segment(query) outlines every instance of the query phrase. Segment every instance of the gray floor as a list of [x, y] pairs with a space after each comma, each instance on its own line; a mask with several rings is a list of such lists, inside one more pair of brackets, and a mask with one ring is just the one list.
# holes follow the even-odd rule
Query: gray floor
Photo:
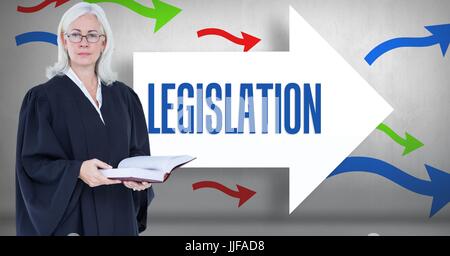
[[[431, 224], [424, 223], [420, 221], [402, 221], [400, 220], [387, 222], [382, 220], [364, 221], [335, 221], [313, 220], [276, 222], [261, 220], [243, 220], [239, 221], [230, 219], [226, 220], [220, 219], [187, 220], [185, 219], [173, 220], [149, 216], [149, 228], [140, 235], [147, 236], [170, 236], [174, 235], [191, 236], [198, 236], [239, 235], [243, 236], [262, 235], [271, 235], [275, 236], [282, 235], [310, 235], [314, 236], [319, 235], [325, 235], [340, 236], [344, 235], [359, 236], [375, 235], [388, 236], [400, 236], [421, 235], [426, 236], [435, 235], [439, 236], [444, 235], [450, 235], [450, 222], [444, 221]], [[0, 236], [15, 236], [15, 224], [13, 218], [4, 217], [0, 219]]]

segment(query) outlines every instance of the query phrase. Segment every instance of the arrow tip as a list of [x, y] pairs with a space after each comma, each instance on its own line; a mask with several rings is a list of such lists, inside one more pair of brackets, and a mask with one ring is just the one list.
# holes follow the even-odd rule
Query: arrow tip
[[432, 33], [436, 40], [440, 45], [443, 56], [445, 56], [447, 50], [450, 42], [450, 24], [439, 24], [441, 25], [437, 25], [425, 26], [425, 28], [431, 33]]
[[426, 168], [431, 181], [433, 199], [429, 217], [432, 217], [450, 201], [450, 174], [438, 169], [428, 165], [425, 165]]
[[448, 203], [448, 200], [439, 198], [438, 197], [434, 197], [432, 202], [432, 206], [430, 212], [429, 218], [433, 217], [434, 215]]
[[406, 142], [404, 146], [403, 156], [404, 156], [417, 149], [423, 146], [424, 144], [420, 141], [411, 135], [409, 133], [405, 132], [406, 139]]
[[244, 32], [241, 32], [243, 38], [244, 44], [244, 52], [246, 52], [250, 50], [252, 48], [259, 42], [261, 41], [261, 39], [248, 34]]
[[155, 22], [154, 33], [155, 33], [179, 13], [182, 11], [181, 9], [172, 5], [170, 5], [159, 0], [152, 0], [153, 3], [155, 11]]
[[236, 185], [239, 192], [239, 202], [238, 207], [240, 207], [242, 205], [252, 197], [256, 194], [256, 192], [247, 188], [244, 187], [237, 184], [238, 185]]

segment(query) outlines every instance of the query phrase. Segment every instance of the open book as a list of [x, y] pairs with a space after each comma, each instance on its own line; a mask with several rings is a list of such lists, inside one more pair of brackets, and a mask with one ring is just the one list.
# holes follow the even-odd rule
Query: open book
[[196, 158], [188, 155], [180, 155], [176, 156], [137, 156], [124, 159], [119, 163], [118, 168], [106, 169], [99, 170], [107, 177], [111, 179], [118, 179], [124, 181], [137, 181], [142, 182], [144, 181], [154, 183], [160, 183], [165, 181], [173, 170], [195, 159]]

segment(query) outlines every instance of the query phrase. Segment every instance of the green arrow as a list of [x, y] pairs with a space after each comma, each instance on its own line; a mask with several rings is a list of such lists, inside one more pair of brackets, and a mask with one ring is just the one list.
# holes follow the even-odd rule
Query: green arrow
[[106, 2], [115, 3], [123, 6], [145, 17], [151, 18], [156, 20], [155, 23], [154, 32], [156, 32], [174, 17], [181, 11], [181, 9], [163, 2], [159, 0], [152, 0], [154, 8], [150, 8], [132, 0], [85, 0], [85, 2], [91, 3], [95, 3]]
[[379, 130], [383, 132], [393, 139], [396, 142], [400, 145], [404, 147], [404, 150], [402, 155], [404, 156], [417, 149], [423, 146], [424, 144], [420, 141], [411, 135], [409, 133], [405, 132], [405, 139], [400, 136], [393, 131], [390, 127], [383, 123], [382, 123], [376, 128]]

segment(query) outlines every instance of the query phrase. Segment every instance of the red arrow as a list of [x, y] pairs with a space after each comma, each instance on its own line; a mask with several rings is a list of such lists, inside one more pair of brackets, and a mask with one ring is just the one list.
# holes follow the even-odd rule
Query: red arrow
[[27, 13], [31, 13], [39, 11], [54, 2], [55, 2], [55, 8], [71, 0], [45, 0], [39, 4], [35, 6], [29, 7], [17, 6], [17, 10], [18, 12]]
[[256, 194], [256, 192], [244, 187], [237, 184], [236, 184], [238, 191], [236, 191], [232, 190], [225, 186], [217, 182], [211, 181], [202, 181], [195, 183], [192, 186], [194, 191], [195, 190], [203, 188], [213, 188], [219, 190], [228, 195], [232, 197], [239, 198], [239, 202], [238, 207], [242, 205], [254, 195]]
[[199, 38], [206, 35], [216, 35], [221, 36], [235, 43], [240, 45], [244, 45], [244, 52], [248, 51], [262, 39], [258, 38], [243, 32], [241, 32], [243, 38], [239, 38], [223, 30], [215, 28], [207, 28], [197, 31], [197, 34]]

